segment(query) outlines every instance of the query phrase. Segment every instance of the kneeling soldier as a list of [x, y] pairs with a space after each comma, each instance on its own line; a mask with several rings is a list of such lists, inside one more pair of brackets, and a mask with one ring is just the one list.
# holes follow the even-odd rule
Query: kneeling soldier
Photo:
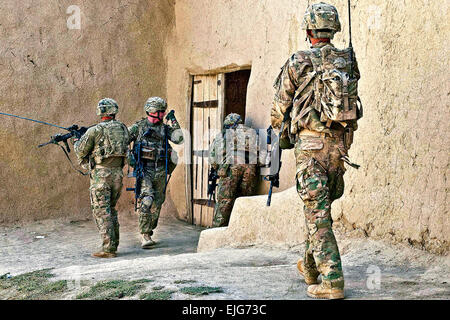
[[242, 124], [241, 116], [235, 113], [230, 113], [224, 120], [223, 131], [216, 137], [211, 145], [209, 152], [209, 162], [212, 168], [217, 171], [219, 178], [217, 196], [217, 200], [214, 211], [213, 227], [219, 227], [228, 226], [232, 209], [236, 198], [240, 196], [250, 196], [255, 194], [257, 183], [257, 171], [258, 161], [256, 131]]

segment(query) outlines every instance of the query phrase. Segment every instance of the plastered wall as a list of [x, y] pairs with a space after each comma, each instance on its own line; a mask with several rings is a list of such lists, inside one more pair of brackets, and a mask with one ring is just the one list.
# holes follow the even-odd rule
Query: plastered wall
[[[358, 171], [350, 168], [346, 174], [346, 190], [343, 198], [333, 205], [333, 217], [351, 230], [355, 229], [368, 236], [412, 244], [417, 247], [439, 253], [448, 252], [449, 240], [448, 188], [449, 158], [449, 52], [445, 41], [449, 36], [448, 3], [440, 1], [413, 0], [409, 1], [352, 0], [353, 43], [361, 71], [360, 92], [365, 114], [355, 135], [355, 141], [350, 152], [351, 159], [362, 166]], [[226, 70], [248, 65], [252, 67], [247, 100], [247, 123], [257, 128], [266, 128], [270, 122], [270, 110], [274, 92], [272, 85], [286, 59], [296, 50], [307, 49], [304, 32], [299, 28], [308, 1], [281, 0], [277, 1], [195, 1], [179, 0], [175, 6], [176, 25], [173, 40], [169, 44], [168, 57], [168, 96], [171, 103], [180, 105], [185, 104], [188, 79], [186, 74]], [[348, 45], [347, 1], [329, 1], [336, 6], [341, 15], [342, 32], [335, 37], [334, 43], [340, 48]], [[294, 161], [292, 151], [283, 154], [283, 165], [281, 179], [281, 191], [294, 185]], [[268, 188], [261, 183], [260, 192], [265, 192]]]
[[[98, 121], [95, 111], [97, 102], [104, 97], [114, 98], [120, 104], [118, 118], [129, 125], [143, 116], [143, 106], [147, 98], [154, 95], [167, 96], [167, 61], [166, 52], [168, 33], [172, 28], [174, 11], [172, 1], [122, 0], [99, 0], [93, 1], [67, 0], [2, 0], [0, 4], [0, 111], [39, 119], [65, 126], [73, 124], [88, 126]], [[89, 191], [89, 179], [72, 171], [61, 150], [52, 145], [39, 149], [36, 146], [62, 130], [29, 122], [0, 116], [0, 222], [22, 221], [55, 217], [90, 217]], [[79, 7], [81, 19], [80, 29], [68, 29], [67, 22], [71, 15], [66, 13], [71, 4]], [[124, 192], [118, 207], [123, 215], [132, 211], [132, 195]], [[125, 179], [125, 184], [132, 184], [131, 179]]]

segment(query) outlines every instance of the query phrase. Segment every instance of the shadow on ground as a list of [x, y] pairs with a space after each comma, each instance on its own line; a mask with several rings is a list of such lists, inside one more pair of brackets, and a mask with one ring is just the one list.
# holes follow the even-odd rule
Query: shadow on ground
[[[25, 225], [9, 227], [0, 227], [0, 254], [2, 258], [0, 264], [0, 275], [8, 272], [13, 275], [40, 269], [78, 265], [102, 264], [112, 262], [107, 259], [99, 259], [89, 256], [100, 249], [100, 237], [93, 220], [77, 221], [46, 220]], [[153, 237], [157, 244], [150, 250], [141, 250], [137, 221], [129, 217], [120, 220], [120, 243], [117, 256], [113, 261], [130, 260], [140, 258], [163, 255], [172, 255], [196, 252], [199, 235], [203, 229], [172, 218], [162, 216]]]

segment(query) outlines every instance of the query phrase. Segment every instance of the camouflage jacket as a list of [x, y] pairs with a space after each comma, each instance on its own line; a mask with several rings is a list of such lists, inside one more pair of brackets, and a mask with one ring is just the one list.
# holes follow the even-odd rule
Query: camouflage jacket
[[88, 129], [84, 135], [79, 140], [74, 143], [74, 150], [81, 166], [87, 168], [90, 162], [92, 167], [95, 164], [114, 167], [124, 165], [123, 157], [124, 159], [127, 155], [129, 140], [129, 133], [126, 126], [121, 122], [113, 119], [113, 120], [104, 121]]
[[[168, 140], [176, 144], [180, 144], [184, 141], [182, 132], [179, 123], [175, 120], [170, 122], [170, 126], [161, 122], [157, 124], [150, 123], [147, 118], [143, 118], [128, 128], [130, 135], [129, 143], [136, 141], [142, 142], [144, 146], [148, 148], [155, 149], [158, 154], [162, 155], [165, 151], [165, 137], [164, 139], [165, 130], [167, 127], [168, 135]], [[145, 136], [144, 135], [150, 129], [149, 135]], [[168, 151], [171, 152], [171, 147], [169, 143]]]
[[216, 136], [209, 148], [209, 164], [216, 169], [221, 166], [229, 164], [257, 164], [264, 163], [265, 159], [265, 155], [263, 156], [259, 151], [259, 138], [256, 130], [253, 129], [242, 124], [240, 124], [234, 129], [230, 129], [224, 130]]
[[[305, 51], [298, 51], [289, 58], [282, 68], [274, 84], [276, 91], [271, 112], [271, 123], [274, 128], [280, 128], [285, 113], [297, 102], [298, 106], [297, 114], [314, 103], [314, 94], [311, 94], [311, 98], [301, 101], [302, 96], [310, 93], [313, 89], [313, 81], [307, 82], [309, 76], [313, 70], [313, 66], [311, 60]], [[320, 114], [314, 109], [307, 113], [295, 123], [292, 122], [290, 116], [283, 133], [283, 137], [287, 136], [289, 132], [297, 133], [302, 128], [320, 132], [326, 130], [325, 123], [320, 121]], [[359, 79], [359, 71], [356, 61], [354, 57], [354, 74]], [[327, 45], [335, 47], [330, 43], [318, 43], [311, 48], [320, 48]], [[349, 121], [349, 123], [356, 131], [357, 127], [356, 121]]]

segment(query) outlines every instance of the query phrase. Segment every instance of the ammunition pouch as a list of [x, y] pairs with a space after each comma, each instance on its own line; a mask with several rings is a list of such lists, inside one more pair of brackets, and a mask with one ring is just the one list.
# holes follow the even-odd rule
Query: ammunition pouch
[[344, 132], [344, 145], [347, 150], [351, 148], [350, 147], [353, 142], [354, 130], [351, 128], [346, 128]]
[[290, 149], [294, 148], [294, 144], [292, 142], [293, 138], [292, 140], [291, 134], [289, 129], [291, 126], [291, 120], [289, 119], [285, 121], [284, 129], [281, 135], [279, 143], [279, 147], [282, 149]]
[[[141, 157], [143, 161], [146, 166], [164, 167], [166, 163], [165, 160], [165, 151], [146, 147], [143, 147]], [[172, 149], [168, 149], [168, 166], [167, 171], [169, 175], [174, 171], [177, 165], [178, 160], [177, 153]]]
[[142, 147], [142, 151], [141, 158], [147, 160], [151, 160], [155, 161], [157, 158], [157, 150], [153, 148]]
[[280, 140], [279, 145], [281, 149], [290, 149], [294, 148], [294, 144], [291, 143], [291, 139], [288, 137], [281, 137]]

